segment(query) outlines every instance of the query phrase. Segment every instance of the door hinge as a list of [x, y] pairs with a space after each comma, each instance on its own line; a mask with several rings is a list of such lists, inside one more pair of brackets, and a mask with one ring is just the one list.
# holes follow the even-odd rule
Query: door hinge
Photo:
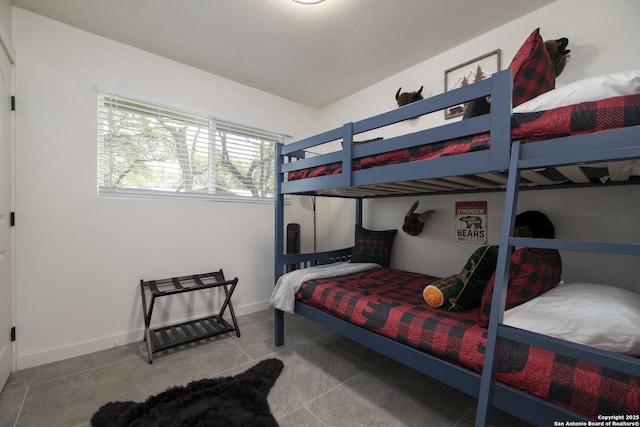
[[17, 341], [16, 340], [16, 328], [15, 326], [11, 328], [11, 342]]
[[11, 212], [10, 215], [10, 225], [11, 227], [15, 226], [15, 212]]
[[10, 109], [11, 111], [15, 111], [15, 96], [11, 96], [10, 99]]

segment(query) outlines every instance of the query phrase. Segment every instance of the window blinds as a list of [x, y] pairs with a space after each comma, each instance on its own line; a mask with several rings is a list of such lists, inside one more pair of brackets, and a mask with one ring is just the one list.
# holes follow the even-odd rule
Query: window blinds
[[276, 142], [285, 142], [286, 136], [225, 121], [221, 121], [209, 116], [131, 99], [107, 93], [98, 93], [98, 186], [100, 195], [137, 195], [216, 198], [223, 197], [259, 199], [273, 198], [274, 186], [274, 155]]

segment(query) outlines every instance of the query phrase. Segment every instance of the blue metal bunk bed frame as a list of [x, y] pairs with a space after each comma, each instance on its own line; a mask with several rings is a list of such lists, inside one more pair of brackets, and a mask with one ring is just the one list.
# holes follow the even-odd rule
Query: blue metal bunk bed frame
[[[640, 157], [640, 126], [631, 127], [526, 144], [510, 141], [511, 119], [511, 72], [507, 70], [495, 74], [489, 79], [385, 113], [331, 130], [295, 143], [276, 146], [275, 266], [277, 278], [287, 270], [349, 259], [352, 248], [309, 254], [284, 254], [284, 195], [289, 194], [323, 195], [322, 190], [368, 186], [396, 182], [504, 171], [508, 171], [498, 259], [483, 372], [479, 374], [336, 318], [317, 309], [295, 302], [295, 313], [301, 315], [405, 365], [477, 398], [476, 427], [488, 425], [491, 408], [495, 407], [537, 425], [553, 425], [554, 421], [584, 421], [588, 418], [532, 395], [496, 381], [499, 337], [540, 348], [640, 377], [640, 359], [616, 354], [507, 326], [502, 324], [510, 262], [510, 253], [514, 246], [523, 246], [563, 250], [640, 255], [640, 243], [621, 243], [524, 238], [512, 238], [521, 171], [540, 167], [611, 161]], [[352, 159], [387, 151], [441, 141], [489, 131], [491, 135], [490, 149], [428, 160], [378, 167], [366, 170], [352, 171]], [[486, 115], [357, 147], [352, 144], [354, 135], [460, 104], [484, 96], [491, 96], [492, 112]], [[342, 161], [342, 172], [338, 174], [285, 182], [287, 172]], [[343, 150], [305, 159], [304, 151], [317, 145], [343, 139]], [[275, 345], [284, 345], [284, 313], [275, 309]], [[356, 224], [362, 225], [362, 199], [368, 196], [357, 196], [357, 190], [346, 196], [356, 200]]]

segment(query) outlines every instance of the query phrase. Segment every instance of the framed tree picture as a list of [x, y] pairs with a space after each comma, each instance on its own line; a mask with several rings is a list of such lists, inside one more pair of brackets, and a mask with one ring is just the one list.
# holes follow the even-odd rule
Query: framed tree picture
[[[498, 49], [448, 69], [444, 73], [444, 82], [445, 92], [483, 80], [489, 77], [494, 73], [499, 71], [501, 66], [500, 61], [500, 49]], [[451, 106], [445, 110], [445, 119], [449, 119], [463, 115], [468, 104], [459, 104], [461, 105]]]

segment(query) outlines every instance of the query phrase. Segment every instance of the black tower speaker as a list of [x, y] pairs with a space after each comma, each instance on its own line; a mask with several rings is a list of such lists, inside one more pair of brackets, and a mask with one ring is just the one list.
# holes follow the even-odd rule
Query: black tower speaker
[[295, 254], [300, 253], [300, 224], [294, 223], [287, 224], [286, 241], [286, 253], [291, 254]]

